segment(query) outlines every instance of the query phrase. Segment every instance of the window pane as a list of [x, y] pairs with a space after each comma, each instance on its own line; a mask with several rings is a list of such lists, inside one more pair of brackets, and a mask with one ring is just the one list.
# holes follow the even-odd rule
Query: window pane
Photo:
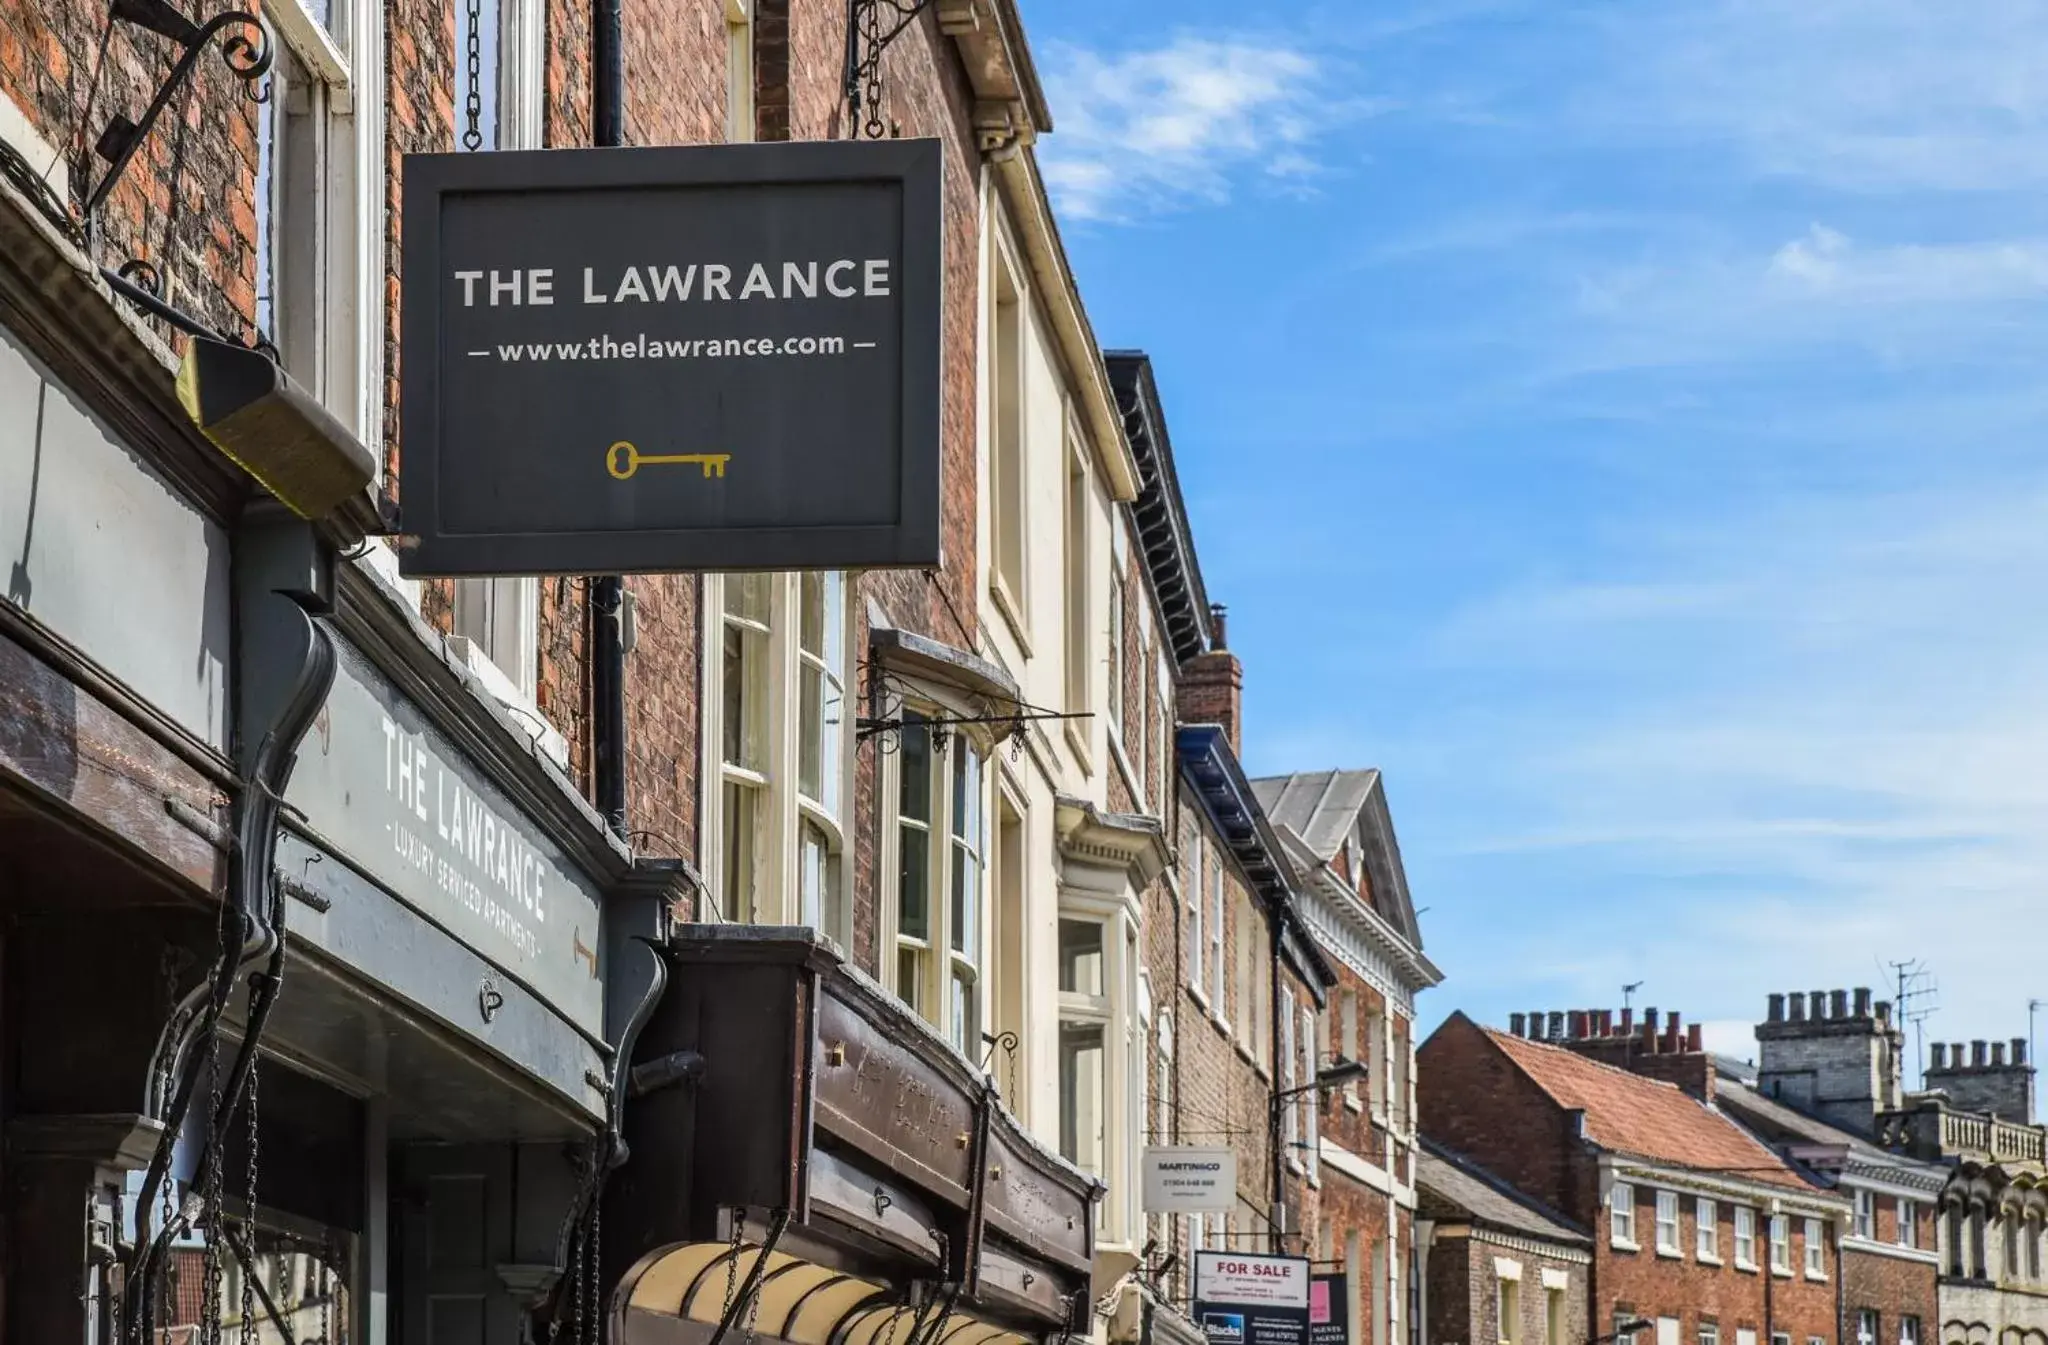
[[956, 1049], [971, 1060], [978, 1060], [980, 1039], [976, 979], [971, 969], [955, 964], [949, 979], [949, 1004], [948, 1021], [949, 1037]]
[[811, 799], [822, 802], [826, 738], [825, 678], [818, 668], [805, 662], [800, 671], [800, 712], [798, 766], [798, 783], [800, 792]]
[[929, 832], [914, 824], [899, 825], [900, 868], [898, 890], [898, 928], [902, 935], [922, 940], [929, 938], [929, 912], [928, 889], [930, 877]]
[[1104, 925], [1091, 921], [1064, 919], [1059, 921], [1059, 988], [1061, 992], [1100, 998], [1106, 994], [1104, 983]]
[[901, 946], [898, 951], [897, 976], [897, 996], [914, 1011], [922, 1013], [925, 1001], [924, 988], [924, 955], [921, 950]]
[[770, 625], [772, 606], [772, 583], [775, 576], [763, 573], [729, 574], [725, 580], [725, 609], [728, 615], [764, 625]]
[[981, 759], [962, 741], [958, 741], [954, 752], [952, 833], [978, 851], [980, 837], [981, 779]]
[[931, 743], [929, 729], [922, 717], [906, 714], [904, 726], [899, 734], [900, 772], [899, 811], [901, 817], [927, 821], [931, 818]]
[[723, 789], [723, 916], [730, 922], [751, 922], [755, 917], [755, 889], [758, 868], [755, 847], [757, 838], [756, 819], [756, 791], [746, 786], [728, 782]]
[[841, 922], [841, 904], [837, 878], [837, 861], [831, 850], [830, 840], [825, 830], [806, 819], [800, 826], [798, 866], [801, 918], [804, 923], [835, 938], [843, 938]]
[[1105, 1086], [1104, 1028], [1100, 1025], [1062, 1021], [1060, 1031], [1061, 1154], [1085, 1172], [1099, 1176], [1102, 1172]]
[[955, 841], [950, 879], [951, 895], [951, 946], [956, 953], [977, 964], [979, 959], [980, 868], [978, 858], [965, 844]]
[[765, 770], [766, 642], [761, 633], [728, 623], [724, 632], [723, 679], [723, 759], [730, 764], [757, 771]]

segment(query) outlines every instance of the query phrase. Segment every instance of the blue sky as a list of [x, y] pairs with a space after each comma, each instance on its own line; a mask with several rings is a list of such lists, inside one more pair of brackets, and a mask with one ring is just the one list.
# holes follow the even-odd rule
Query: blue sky
[[1769, 991], [1886, 983], [1888, 961], [1921, 958], [1941, 985], [1928, 1041], [2024, 1035], [2028, 1000], [2048, 990], [2048, 194], [2048, 7], [2035, 0], [1378, 1], [1257, 7], [1206, 0], [1024, 0], [1057, 127], [1040, 149], [1099, 338], [1155, 356], [1206, 576], [1247, 667], [1247, 757], [1254, 770], [1382, 766], [1430, 950], [1450, 979], [1426, 1000], [1430, 1024], [1456, 1006], [1496, 1023], [1516, 1009], [1618, 1006], [1624, 981], [1741, 1051]]

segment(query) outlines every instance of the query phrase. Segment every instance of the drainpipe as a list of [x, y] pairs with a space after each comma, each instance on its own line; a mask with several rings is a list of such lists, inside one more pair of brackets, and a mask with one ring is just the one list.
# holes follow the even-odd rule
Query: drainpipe
[[[1281, 957], [1282, 925], [1278, 912], [1268, 907], [1267, 912], [1270, 958], [1269, 995], [1269, 1066], [1275, 1084], [1280, 1076], [1280, 1004], [1282, 965]], [[1282, 1105], [1291, 1105], [1293, 1099], [1281, 1100], [1274, 1086], [1272, 1104], [1269, 1108], [1269, 1146], [1271, 1157], [1271, 1215], [1280, 1216], [1286, 1207], [1284, 1182], [1285, 1156], [1282, 1144]], [[1284, 1236], [1279, 1216], [1271, 1219], [1271, 1251], [1276, 1255], [1284, 1252]]]
[[[591, 715], [595, 806], [616, 833], [626, 836], [626, 746], [624, 618], [625, 593], [620, 575], [593, 577], [589, 586]], [[624, 144], [624, 68], [622, 0], [592, 0], [592, 120], [594, 145], [614, 148]]]

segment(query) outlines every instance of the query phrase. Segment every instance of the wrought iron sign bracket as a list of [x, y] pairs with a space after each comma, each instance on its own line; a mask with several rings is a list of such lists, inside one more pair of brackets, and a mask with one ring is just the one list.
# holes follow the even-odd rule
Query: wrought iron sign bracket
[[927, 10], [935, 0], [849, 0], [844, 75], [844, 92], [853, 132], [874, 139], [882, 139], [887, 128], [881, 116], [881, 59], [888, 46]]
[[[940, 741], [955, 728], [975, 725], [1000, 726], [1015, 743], [1020, 743], [1027, 723], [1093, 719], [1093, 712], [1059, 712], [999, 697], [996, 708], [987, 713], [967, 715], [940, 712], [915, 715], [915, 724], [934, 733]], [[875, 664], [863, 664], [870, 672], [869, 714], [855, 718], [856, 742], [887, 734], [900, 734], [913, 720], [902, 708], [903, 694], [899, 686]]]
[[[166, 38], [179, 48], [178, 57], [153, 93], [138, 122], [118, 112], [111, 117], [95, 143], [94, 151], [108, 166], [85, 194], [82, 217], [75, 227], [83, 241], [91, 243], [103, 207], [172, 101], [189, 86], [199, 61], [216, 37], [221, 37], [221, 56], [231, 74], [242, 81], [252, 101], [267, 101], [268, 89], [258, 84], [269, 71], [275, 57], [267, 31], [255, 13], [231, 9], [198, 24], [167, 0], [111, 0], [108, 23], [124, 22]], [[240, 344], [171, 304], [166, 297], [164, 278], [157, 264], [134, 256], [115, 269], [100, 268], [109, 287], [137, 308], [187, 334]], [[276, 350], [260, 340], [256, 347], [276, 359]], [[170, 183], [175, 220], [178, 181]]]

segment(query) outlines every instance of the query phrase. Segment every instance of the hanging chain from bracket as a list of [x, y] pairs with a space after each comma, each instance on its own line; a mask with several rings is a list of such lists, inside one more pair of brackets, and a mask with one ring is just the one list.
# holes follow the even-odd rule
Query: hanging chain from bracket
[[481, 0], [466, 0], [466, 14], [468, 25], [467, 50], [467, 86], [465, 106], [466, 126], [462, 136], [462, 144], [465, 151], [476, 152], [484, 146], [481, 125], [482, 102], [481, 97]]
[[851, 115], [849, 121], [850, 132], [874, 139], [884, 138], [889, 129], [883, 114], [884, 91], [881, 64], [884, 51], [932, 4], [934, 0], [848, 0], [847, 31], [843, 93]]

